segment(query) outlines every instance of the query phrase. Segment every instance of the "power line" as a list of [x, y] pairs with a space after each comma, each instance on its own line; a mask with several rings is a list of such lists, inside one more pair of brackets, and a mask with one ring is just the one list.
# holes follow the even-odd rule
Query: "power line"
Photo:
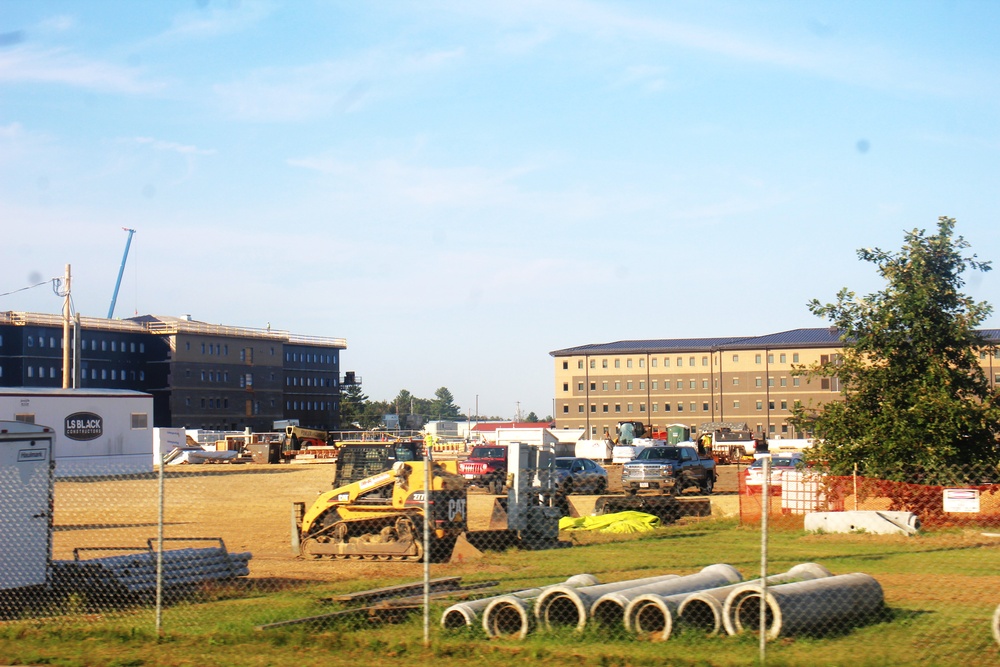
[[25, 287], [5, 293], [0, 294], [0, 297], [8, 296], [13, 294], [31, 289], [54, 282], [58, 282], [60, 280], [57, 278], [52, 278], [36, 284]]

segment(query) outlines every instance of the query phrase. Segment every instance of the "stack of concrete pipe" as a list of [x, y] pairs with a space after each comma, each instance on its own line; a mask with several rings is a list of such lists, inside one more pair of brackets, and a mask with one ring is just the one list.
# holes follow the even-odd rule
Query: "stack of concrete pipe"
[[[441, 623], [444, 628], [471, 627], [480, 616], [486, 636], [525, 638], [537, 625], [549, 630], [562, 626], [582, 631], [589, 620], [605, 629], [617, 626], [646, 638], [668, 640], [677, 624], [701, 629], [712, 635], [724, 628], [731, 635], [758, 628], [763, 604], [767, 639], [808, 632], [823, 632], [860, 624], [884, 610], [884, 597], [880, 584], [869, 575], [858, 573], [835, 576], [817, 563], [804, 563], [766, 579], [766, 591], [760, 580], [740, 584], [741, 576], [730, 564], [712, 565], [695, 574], [682, 577], [671, 574], [599, 585], [591, 575], [576, 575], [563, 583], [454, 605], [445, 610]], [[1000, 606], [993, 618], [993, 633], [1000, 644]]]
[[499, 598], [513, 598], [521, 600], [527, 600], [535, 598], [548, 588], [559, 585], [567, 587], [593, 586], [598, 584], [597, 578], [589, 574], [578, 574], [568, 579], [563, 583], [550, 586], [523, 590], [513, 593], [466, 602], [458, 603], [447, 608], [443, 613], [441, 623], [442, 627], [449, 629], [457, 629], [465, 627], [471, 627], [482, 612], [495, 600]]
[[769, 640], [782, 636], [808, 632], [822, 632], [854, 625], [871, 618], [883, 610], [884, 598], [882, 588], [873, 577], [862, 573], [853, 573], [768, 587], [765, 595], [760, 584], [748, 584], [737, 587], [727, 596], [722, 615], [728, 633], [733, 634], [758, 628], [762, 603], [766, 605], [766, 635]]
[[591, 621], [605, 628], [616, 628], [628, 627], [625, 623], [625, 613], [628, 606], [633, 600], [643, 596], [653, 596], [666, 597], [680, 595], [689, 595], [695, 592], [727, 585], [736, 585], [742, 581], [742, 576], [733, 566], [725, 564], [717, 564], [706, 567], [698, 573], [673, 580], [641, 586], [604, 594], [591, 605], [590, 612]]
[[[624, 626], [626, 630], [650, 639], [669, 640], [676, 624], [702, 629], [708, 634], [716, 634], [725, 628], [723, 613], [725, 600], [735, 590], [760, 585], [760, 579], [743, 584], [739, 583], [678, 594], [666, 595], [651, 593], [644, 593], [633, 597], [624, 610]], [[803, 563], [795, 566], [785, 573], [773, 575], [766, 579], [768, 586], [791, 582], [823, 578], [832, 576], [828, 569], [814, 563]]]
[[523, 638], [533, 629], [536, 621], [548, 629], [556, 625], [570, 625], [582, 629], [585, 625], [591, 603], [603, 594], [626, 589], [681, 578], [674, 574], [589, 586], [577, 587], [558, 585], [546, 588], [538, 597], [534, 605], [534, 616], [530, 612], [530, 601], [516, 596], [501, 596], [493, 600], [483, 613], [483, 629], [489, 637], [508, 636]]

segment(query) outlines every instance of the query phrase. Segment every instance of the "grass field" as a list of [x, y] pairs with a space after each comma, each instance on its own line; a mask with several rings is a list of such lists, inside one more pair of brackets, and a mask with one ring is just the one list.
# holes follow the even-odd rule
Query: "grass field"
[[[322, 627], [306, 626], [260, 631], [258, 625], [327, 613], [338, 608], [323, 599], [335, 594], [420, 579], [421, 565], [297, 561], [296, 573], [312, 567], [318, 576], [303, 578], [253, 577], [235, 584], [204, 589], [199, 598], [165, 608], [162, 637], [155, 636], [152, 610], [148, 607], [99, 613], [75, 613], [71, 601], [55, 611], [61, 615], [0, 624], [0, 662], [7, 664], [102, 665], [371, 665], [415, 663], [441, 665], [504, 665], [543, 662], [548, 665], [747, 665], [758, 662], [757, 638], [753, 635], [730, 637], [683, 633], [667, 642], [650, 642], [593, 631], [530, 635], [526, 641], [489, 640], [479, 631], [445, 631], [440, 628], [441, 611], [453, 601], [436, 601], [431, 608], [431, 646], [423, 645], [422, 617], [419, 613], [399, 624], [374, 625], [356, 620]], [[862, 571], [875, 577], [883, 587], [888, 611], [878, 622], [826, 636], [783, 638], [768, 645], [768, 665], [1000, 665], [1000, 652], [990, 633], [990, 618], [1000, 599], [1000, 539], [969, 529], [925, 534], [912, 538], [865, 535], [814, 535], [796, 531], [777, 531], [769, 542], [771, 573], [801, 562], [818, 562], [837, 574]], [[699, 520], [639, 536], [574, 536], [574, 547], [552, 551], [488, 553], [479, 561], [433, 566], [432, 577], [461, 576], [464, 583], [499, 579], [499, 593], [561, 581], [584, 571], [606, 582], [672, 572], [685, 575], [713, 563], [731, 563], [748, 579], [759, 573], [759, 531], [730, 521]]]

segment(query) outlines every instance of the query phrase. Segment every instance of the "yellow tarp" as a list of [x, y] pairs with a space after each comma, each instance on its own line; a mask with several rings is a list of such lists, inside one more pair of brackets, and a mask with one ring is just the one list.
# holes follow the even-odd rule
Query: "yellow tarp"
[[637, 511], [625, 511], [601, 516], [588, 516], [576, 518], [568, 517], [561, 518], [559, 522], [559, 531], [585, 530], [612, 533], [631, 533], [651, 531], [660, 526], [660, 518], [654, 515]]

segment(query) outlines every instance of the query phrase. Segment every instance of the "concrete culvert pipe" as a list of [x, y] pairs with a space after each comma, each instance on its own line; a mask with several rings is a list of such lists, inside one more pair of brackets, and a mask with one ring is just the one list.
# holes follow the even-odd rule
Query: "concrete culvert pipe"
[[[677, 624], [697, 628], [708, 634], [717, 634], [723, 627], [723, 604], [728, 595], [738, 587], [744, 587], [760, 582], [756, 580], [743, 584], [734, 584], [691, 592], [668, 595], [645, 594], [635, 597], [624, 610], [624, 628], [651, 640], [668, 640]], [[769, 576], [767, 582], [773, 584], [832, 576], [826, 568], [813, 562], [794, 566], [787, 572]]]
[[742, 582], [742, 576], [733, 566], [725, 564], [716, 564], [703, 568], [700, 572], [678, 578], [604, 594], [593, 603], [590, 609], [590, 620], [606, 629], [626, 630], [625, 622], [625, 610], [632, 600], [642, 595], [653, 594], [665, 596], [690, 592]]
[[[458, 603], [447, 608], [443, 613], [441, 621], [442, 627], [446, 629], [459, 629], [472, 626], [493, 600], [503, 597], [528, 598], [536, 597], [547, 588], [551, 586], [527, 589], [513, 593], [466, 602]], [[586, 586], [592, 586], [598, 584], [597, 578], [589, 574], [578, 574], [568, 579], [561, 584], [553, 584], [573, 587]]]
[[993, 621], [992, 625], [994, 638], [999, 645], [1000, 643], [1000, 605], [998, 605], [993, 617]]
[[539, 625], [549, 630], [559, 627], [572, 627], [582, 631], [586, 624], [590, 609], [594, 602], [604, 594], [678, 578], [678, 575], [671, 574], [661, 576], [630, 580], [574, 589], [566, 586], [555, 586], [547, 590], [539, 596], [535, 604], [534, 613]]
[[767, 589], [765, 603], [759, 589], [748, 595], [736, 595], [737, 590], [727, 598], [724, 613], [730, 616], [737, 632], [759, 628], [760, 605], [765, 604], [766, 632], [767, 639], [807, 632], [823, 633], [843, 630], [866, 622], [884, 609], [883, 591], [877, 581], [868, 574], [854, 573], [819, 579], [778, 585]]

